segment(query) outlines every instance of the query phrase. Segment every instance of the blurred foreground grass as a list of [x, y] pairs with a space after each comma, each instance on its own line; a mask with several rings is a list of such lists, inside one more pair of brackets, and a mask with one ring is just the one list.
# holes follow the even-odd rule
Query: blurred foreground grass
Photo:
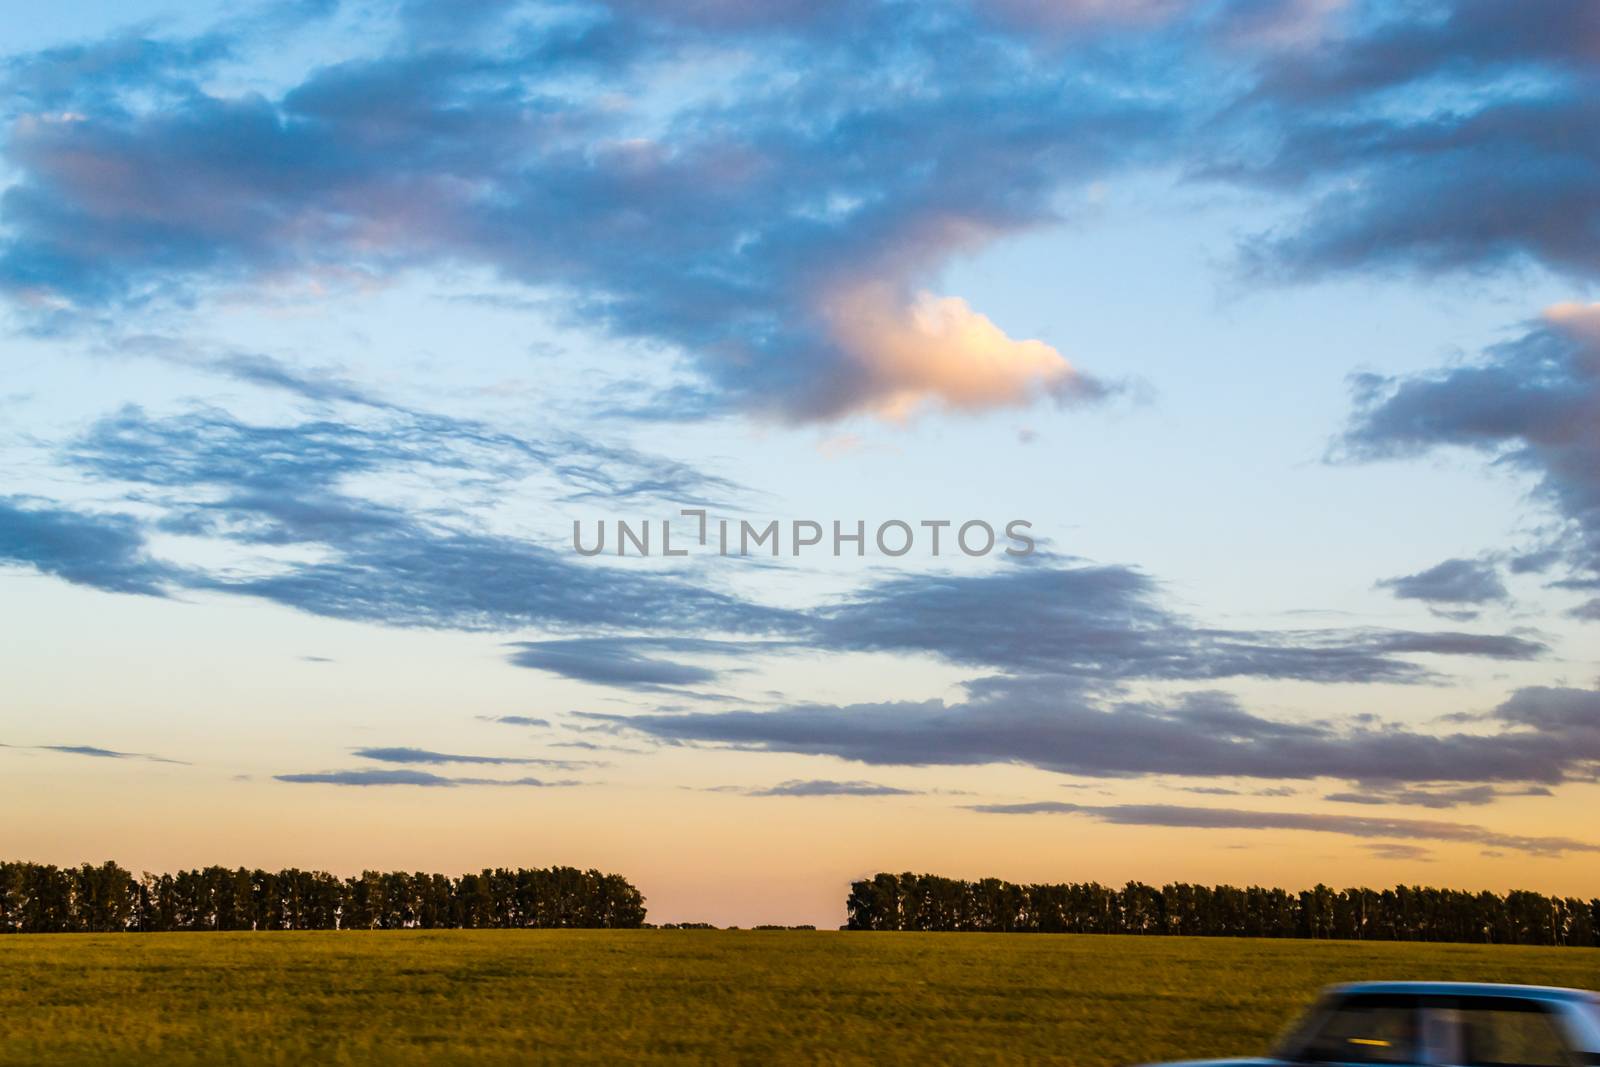
[[1060, 1064], [1101, 1067], [1158, 1059], [1258, 1052], [1323, 983], [1370, 978], [1501, 981], [1600, 986], [1600, 950], [1093, 936], [701, 931], [444, 931], [416, 932], [0, 936], [0, 1064], [336, 1064], [687, 1063]]

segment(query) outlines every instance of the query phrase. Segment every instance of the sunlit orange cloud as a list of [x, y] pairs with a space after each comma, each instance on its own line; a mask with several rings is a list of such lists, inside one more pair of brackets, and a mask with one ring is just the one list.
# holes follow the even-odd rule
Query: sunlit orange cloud
[[893, 286], [870, 282], [834, 291], [823, 303], [823, 315], [836, 343], [865, 373], [866, 387], [857, 407], [893, 421], [903, 421], [927, 405], [968, 413], [1027, 404], [1045, 396], [1094, 395], [1101, 386], [1080, 374], [1055, 348], [1039, 340], [1016, 340], [962, 299], [923, 292], [907, 300]]
[[1600, 303], [1563, 302], [1547, 307], [1543, 314], [1545, 319], [1563, 331], [1593, 347], [1600, 348]]

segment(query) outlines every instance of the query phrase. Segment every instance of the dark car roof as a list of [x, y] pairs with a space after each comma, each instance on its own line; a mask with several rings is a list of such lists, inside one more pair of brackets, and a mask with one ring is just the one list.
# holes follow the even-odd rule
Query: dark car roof
[[1576, 1001], [1595, 1002], [1598, 994], [1586, 990], [1556, 987], [1478, 983], [1434, 982], [1361, 982], [1336, 986], [1330, 991], [1336, 994], [1361, 994], [1508, 997], [1550, 1001]]

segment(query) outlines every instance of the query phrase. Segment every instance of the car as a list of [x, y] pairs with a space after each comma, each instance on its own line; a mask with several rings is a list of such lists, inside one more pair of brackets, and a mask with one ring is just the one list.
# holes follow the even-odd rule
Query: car
[[1574, 1067], [1600, 1064], [1600, 995], [1586, 990], [1493, 984], [1392, 982], [1368, 982], [1331, 987], [1266, 1057], [1196, 1061], [1166, 1067], [1299, 1067], [1303, 1065], [1435, 1067]]

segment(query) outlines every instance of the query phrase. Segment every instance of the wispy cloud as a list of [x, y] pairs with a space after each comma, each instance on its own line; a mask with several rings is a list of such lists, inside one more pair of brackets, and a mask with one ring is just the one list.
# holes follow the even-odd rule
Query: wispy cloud
[[593, 637], [515, 643], [509, 661], [519, 667], [543, 670], [569, 678], [627, 689], [654, 691], [710, 683], [720, 678], [718, 670], [661, 659], [652, 652], [694, 656], [723, 655], [744, 651], [742, 646], [718, 641], [684, 637]]
[[1318, 630], [1233, 630], [1208, 627], [1173, 610], [1163, 600], [1157, 580], [1135, 568], [1056, 558], [1040, 553], [981, 575], [900, 576], [875, 583], [817, 615], [818, 642], [838, 650], [930, 653], [954, 663], [1032, 674], [1052, 674], [1109, 682], [1139, 678], [1216, 679], [1247, 676], [1324, 682], [1429, 681], [1430, 671], [1407, 658], [1415, 655], [1474, 656], [1511, 660], [1536, 659], [1548, 649], [1530, 636], [1353, 628]]
[[1392, 842], [1378, 842], [1365, 845], [1365, 850], [1380, 859], [1398, 861], [1433, 862], [1431, 850], [1422, 846]]
[[543, 766], [566, 770], [596, 765], [590, 762], [557, 760], [537, 758], [472, 755], [441, 752], [409, 747], [363, 747], [351, 750], [354, 755], [361, 758], [386, 763], [434, 765], [457, 764]]
[[0, 744], [1, 748], [58, 753], [100, 759], [123, 760], [131, 760], [180, 765], [189, 765], [187, 761], [178, 760], [150, 754], [120, 751], [91, 745], [20, 745]]
[[0, 498], [0, 562], [24, 565], [73, 583], [106, 591], [161, 596], [166, 588], [185, 579], [183, 568], [156, 560], [148, 553], [140, 524], [126, 515], [95, 513], [70, 509], [37, 498], [10, 496]]
[[1505, 789], [1483, 785], [1449, 788], [1395, 788], [1373, 787], [1357, 792], [1338, 792], [1329, 794], [1323, 798], [1332, 802], [1376, 806], [1399, 805], [1442, 809], [1466, 806], [1483, 806], [1507, 797], [1524, 796], [1551, 796], [1551, 791], [1546, 787], [1538, 786], [1515, 789]]
[[[1336, 458], [1368, 461], [1409, 457], [1451, 447], [1476, 451], [1491, 461], [1526, 470], [1538, 479], [1537, 495], [1569, 524], [1547, 550], [1524, 557], [1525, 567], [1545, 569], [1563, 562], [1570, 574], [1559, 583], [1579, 591], [1600, 589], [1600, 442], [1593, 429], [1600, 424], [1600, 306], [1556, 306], [1519, 338], [1490, 349], [1480, 360], [1397, 378], [1366, 374], [1355, 379], [1357, 410], [1336, 448]], [[1575, 610], [1578, 618], [1600, 617], [1600, 598]]]
[[750, 796], [765, 797], [900, 796], [917, 795], [919, 791], [889, 786], [862, 780], [833, 780], [814, 779], [810, 780], [789, 780], [769, 787], [740, 790]]
[[1398, 598], [1422, 601], [1438, 614], [1463, 621], [1477, 618], [1481, 605], [1507, 601], [1509, 594], [1494, 564], [1488, 560], [1449, 559], [1417, 573], [1381, 580], [1377, 584], [1377, 588], [1386, 589]]
[[845, 705], [795, 705], [774, 710], [625, 715], [579, 713], [620, 733], [635, 733], [668, 742], [710, 744], [748, 750], [834, 756], [873, 765], [970, 765], [1011, 763], [1087, 777], [1179, 776], [1192, 778], [1341, 779], [1405, 799], [1450, 800], [1450, 792], [1413, 788], [1446, 783], [1544, 785], [1592, 777], [1600, 765], [1600, 733], [1594, 726], [1600, 693], [1586, 690], [1535, 688], [1521, 690], [1492, 713], [1493, 732], [1430, 733], [1363, 718], [1344, 724], [1274, 720], [1250, 713], [1225, 693], [1193, 693], [1169, 703], [1117, 700], [1046, 677], [1024, 679], [990, 678], [968, 684], [969, 700]]
[[1137, 804], [1098, 806], [1046, 801], [1026, 803], [973, 805], [970, 810], [996, 815], [1077, 815], [1114, 825], [1205, 829], [1252, 830], [1286, 830], [1333, 834], [1362, 838], [1389, 838], [1461, 843], [1554, 857], [1569, 852], [1600, 852], [1600, 845], [1564, 837], [1530, 836], [1500, 833], [1477, 825], [1428, 820], [1173, 806]]
[[551, 781], [528, 777], [509, 779], [498, 779], [475, 777], [450, 777], [413, 769], [358, 769], [310, 773], [295, 773], [274, 775], [276, 781], [299, 784], [321, 784], [360, 787], [405, 786], [437, 788], [449, 788], [469, 786], [504, 787], [565, 787], [586, 784], [578, 781], [566, 780]]

